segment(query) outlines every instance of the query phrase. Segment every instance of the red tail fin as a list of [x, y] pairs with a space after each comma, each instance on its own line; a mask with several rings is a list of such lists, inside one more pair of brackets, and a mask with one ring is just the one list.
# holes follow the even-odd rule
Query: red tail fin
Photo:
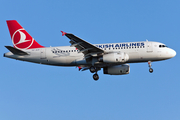
[[8, 20], [6, 21], [8, 26], [11, 37], [13, 44], [14, 47], [20, 49], [28, 49], [39, 48], [43, 48], [43, 46], [42, 46], [33, 39], [35, 38], [32, 38], [24, 28], [15, 20]]

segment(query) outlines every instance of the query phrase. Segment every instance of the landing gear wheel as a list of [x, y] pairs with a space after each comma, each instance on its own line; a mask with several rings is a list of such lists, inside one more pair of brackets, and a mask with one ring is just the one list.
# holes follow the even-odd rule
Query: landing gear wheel
[[151, 69], [150, 67], [149, 72], [152, 73], [153, 71], [152, 67]]
[[96, 82], [99, 78], [98, 74], [94, 74], [93, 77], [93, 78]]
[[96, 70], [94, 66], [91, 66], [89, 70], [90, 70], [91, 74], [92, 73], [96, 72]]
[[151, 66], [151, 61], [148, 61], [149, 68], [149, 72], [152, 73], [153, 71], [152, 67], [151, 69], [152, 64]]

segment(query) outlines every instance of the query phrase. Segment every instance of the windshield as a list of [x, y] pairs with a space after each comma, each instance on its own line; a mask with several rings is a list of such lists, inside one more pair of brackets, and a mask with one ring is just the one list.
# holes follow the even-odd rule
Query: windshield
[[159, 49], [160, 48], [168, 47], [166, 45], [159, 45]]

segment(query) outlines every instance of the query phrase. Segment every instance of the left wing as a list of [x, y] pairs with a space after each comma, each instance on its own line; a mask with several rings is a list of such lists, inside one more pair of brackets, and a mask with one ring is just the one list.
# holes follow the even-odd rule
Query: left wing
[[79, 51], [80, 49], [79, 53], [83, 52], [82, 53], [86, 56], [84, 57], [96, 56], [102, 53], [103, 53], [105, 52], [101, 49], [87, 42], [82, 39], [81, 39], [74, 35], [69, 33], [66, 33], [62, 31], [61, 30], [63, 37], [64, 35], [70, 39], [71, 46], [73, 46], [77, 48]]

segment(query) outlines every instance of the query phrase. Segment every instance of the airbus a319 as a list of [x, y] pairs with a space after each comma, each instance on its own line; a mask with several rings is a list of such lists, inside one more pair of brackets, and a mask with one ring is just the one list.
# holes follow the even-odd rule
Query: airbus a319
[[149, 72], [151, 73], [154, 71], [151, 67], [151, 62], [164, 60], [172, 58], [177, 54], [173, 49], [169, 48], [164, 44], [159, 42], [145, 41], [134, 42], [118, 43], [96, 44], [92, 44], [72, 34], [61, 31], [63, 36], [65, 35], [70, 41], [70, 46], [46, 47], [43, 46], [36, 42], [34, 38], [30, 36], [26, 30], [15, 20], [6, 20], [12, 41], [13, 46], [5, 46], [10, 52], [4, 54], [4, 57], [12, 58], [13, 59], [36, 63], [48, 65], [59, 66], [75, 66], [79, 68], [79, 71], [89, 70], [92, 73], [94, 73], [93, 77], [94, 81], [99, 79], [97, 72], [102, 69], [104, 74], [115, 75], [124, 75], [130, 73], [130, 65], [127, 63], [132, 63], [147, 62], [149, 66]]

